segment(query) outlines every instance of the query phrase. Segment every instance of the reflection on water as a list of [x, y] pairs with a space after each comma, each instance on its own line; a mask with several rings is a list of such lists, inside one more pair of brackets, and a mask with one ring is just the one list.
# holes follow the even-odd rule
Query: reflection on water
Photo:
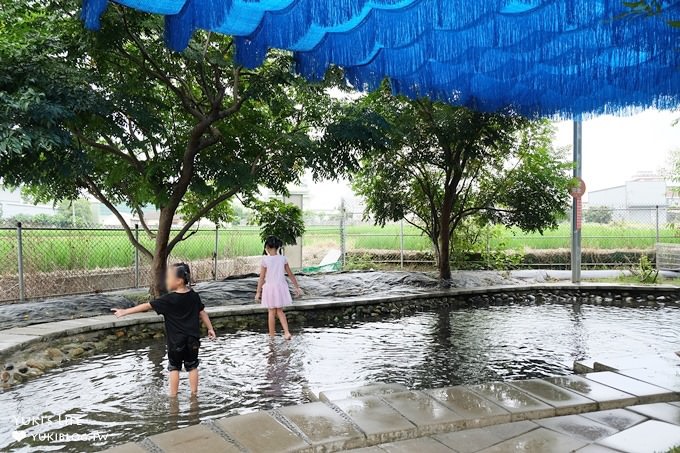
[[[659, 353], [680, 349], [680, 338], [669, 326], [680, 325], [680, 309], [623, 309], [611, 307], [545, 305], [528, 307], [516, 306], [426, 312], [398, 319], [361, 322], [333, 327], [311, 326], [300, 328], [292, 341], [270, 340], [262, 331], [225, 332], [215, 341], [203, 341], [200, 377], [200, 395], [194, 399], [189, 398], [186, 373], [182, 375], [179, 398], [173, 400], [166, 397], [165, 353], [163, 340], [149, 342], [134, 350], [114, 350], [105, 355], [94, 356], [0, 394], [0, 451], [11, 451], [92, 451], [217, 417], [309, 401], [308, 393], [371, 382], [395, 382], [414, 388], [437, 387], [494, 380], [506, 380], [569, 373], [573, 360]], [[17, 440], [15, 430], [25, 433], [26, 439]]]

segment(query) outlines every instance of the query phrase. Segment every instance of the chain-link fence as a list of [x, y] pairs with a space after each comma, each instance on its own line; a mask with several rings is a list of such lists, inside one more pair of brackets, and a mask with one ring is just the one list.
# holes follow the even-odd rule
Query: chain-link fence
[[[151, 268], [149, 260], [135, 249], [122, 229], [89, 228], [85, 229], [25, 228], [0, 228], [0, 301], [7, 301], [148, 286], [151, 280]], [[313, 268], [338, 257], [345, 269], [403, 268], [431, 269], [434, 264], [431, 242], [418, 229], [406, 222], [391, 223], [382, 228], [364, 219], [363, 213], [329, 211], [308, 216], [306, 230], [303, 240], [303, 268]], [[636, 262], [641, 254], [652, 255], [657, 243], [680, 244], [680, 229], [676, 227], [680, 217], [680, 208], [597, 209], [593, 213], [586, 209], [582, 233], [584, 267], [623, 267]], [[205, 228], [194, 231], [174, 248], [169, 262], [184, 261], [190, 264], [195, 281], [219, 279], [257, 271], [262, 248], [258, 228], [248, 226], [234, 226], [225, 228]], [[477, 264], [484, 267], [498, 267], [493, 254], [500, 252], [515, 255], [513, 265], [540, 268], [565, 268], [569, 266], [570, 226], [566, 221], [555, 230], [532, 234], [526, 234], [514, 229], [491, 229], [479, 237]], [[139, 228], [133, 231], [145, 246], [153, 250], [153, 238]]]

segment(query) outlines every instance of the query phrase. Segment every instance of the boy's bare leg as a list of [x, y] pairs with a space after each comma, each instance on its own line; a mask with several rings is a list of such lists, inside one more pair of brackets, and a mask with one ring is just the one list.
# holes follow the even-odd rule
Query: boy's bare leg
[[192, 369], [189, 373], [189, 381], [190, 385], [191, 393], [192, 396], [196, 396], [198, 393], [198, 387], [199, 379], [198, 368], [194, 368], [196, 369]]
[[269, 309], [268, 312], [268, 323], [269, 335], [272, 337], [276, 335], [276, 310], [274, 309]]
[[169, 396], [172, 397], [176, 397], [178, 392], [179, 380], [179, 370], [169, 371]]
[[282, 326], [284, 333], [284, 338], [289, 341], [292, 337], [292, 336], [289, 331], [288, 327], [287, 318], [283, 310], [284, 309], [278, 308], [276, 311], [279, 320]]

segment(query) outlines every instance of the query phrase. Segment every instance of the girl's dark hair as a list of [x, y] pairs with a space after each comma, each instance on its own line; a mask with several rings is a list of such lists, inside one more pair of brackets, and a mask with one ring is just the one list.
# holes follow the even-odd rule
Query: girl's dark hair
[[265, 240], [263, 252], [263, 254], [266, 254], [266, 249], [269, 248], [273, 248], [277, 250], [278, 252], [283, 246], [283, 242], [277, 237], [273, 235], [269, 235]]
[[174, 268], [176, 277], [182, 279], [186, 285], [189, 285], [191, 280], [190, 268], [188, 264], [182, 262], [180, 263], [176, 263], [171, 266]]

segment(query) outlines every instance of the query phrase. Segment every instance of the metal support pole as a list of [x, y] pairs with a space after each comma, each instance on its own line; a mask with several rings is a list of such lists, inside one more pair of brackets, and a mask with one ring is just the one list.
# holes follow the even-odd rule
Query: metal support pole
[[659, 219], [659, 207], [657, 204], [655, 214], [656, 217], [655, 220], [656, 242], [657, 243], [659, 243], [660, 239], [660, 230]]
[[346, 264], [346, 242], [345, 219], [345, 202], [342, 198], [340, 209], [340, 237], [341, 255], [341, 259], [342, 267], [344, 268]]
[[404, 223], [403, 218], [400, 222], [400, 268], [403, 269], [404, 265]]
[[218, 268], [218, 260], [219, 238], [219, 226], [217, 223], [215, 226], [215, 244], [213, 258], [213, 268], [214, 280], [216, 281], [218, 280], [218, 276], [217, 272]]
[[[579, 283], [581, 280], [581, 233], [579, 217], [581, 209], [580, 205], [581, 201], [580, 197], [574, 197], [572, 208], [572, 230], [571, 259], [572, 283]], [[574, 167], [573, 174], [574, 178], [582, 178], [582, 123], [580, 118], [573, 121], [573, 157]]]
[[[135, 288], [139, 288], [140, 284], [140, 260], [139, 249], [135, 245], [134, 249], [135, 255], [134, 254], [135, 274]], [[139, 225], [135, 223], [135, 238], [138, 244], [139, 242]]]
[[25, 299], [24, 273], [23, 266], [23, 245], [22, 230], [22, 226], [21, 222], [17, 222], [17, 242], [18, 274], [19, 296], [19, 301], [24, 301]]

